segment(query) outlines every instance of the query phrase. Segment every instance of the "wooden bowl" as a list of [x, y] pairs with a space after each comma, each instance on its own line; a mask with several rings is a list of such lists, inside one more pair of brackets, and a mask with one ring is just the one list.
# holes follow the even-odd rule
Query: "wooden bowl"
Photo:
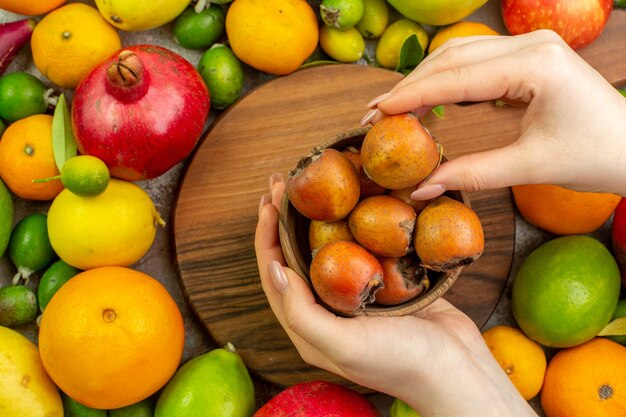
[[[318, 302], [337, 314], [346, 316], [347, 314], [335, 311], [320, 300], [312, 286], [309, 276], [309, 268], [312, 258], [308, 240], [308, 232], [310, 220], [298, 212], [285, 193], [281, 203], [279, 223], [279, 235], [281, 244], [288, 266], [301, 276], [313, 290]], [[407, 315], [420, 310], [429, 305], [444, 294], [454, 283], [461, 273], [463, 265], [444, 272], [428, 271], [430, 283], [429, 289], [416, 297], [401, 304], [390, 306], [385, 306], [374, 303], [366, 306], [352, 314], [352, 316], [364, 315], [369, 316], [398, 316]], [[366, 127], [345, 132], [317, 146], [312, 153], [317, 149], [333, 148], [341, 151], [350, 146], [359, 148], [369, 128]], [[462, 202], [469, 207], [471, 207], [467, 193], [463, 191], [448, 191], [444, 195]]]

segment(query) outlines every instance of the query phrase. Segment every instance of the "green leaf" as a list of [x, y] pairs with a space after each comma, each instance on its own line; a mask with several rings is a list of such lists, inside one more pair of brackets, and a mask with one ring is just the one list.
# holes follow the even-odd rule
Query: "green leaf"
[[444, 116], [444, 106], [442, 105], [438, 105], [440, 106], [435, 106], [432, 110], [433, 113], [439, 118], [443, 118]]
[[52, 137], [53, 151], [55, 162], [59, 171], [67, 160], [77, 155], [77, 147], [71, 123], [71, 119], [64, 95], [61, 94], [56, 105], [53, 117], [52, 126]]
[[396, 72], [402, 72], [406, 74], [407, 70], [409, 72], [413, 69], [420, 63], [424, 56], [424, 51], [419, 42], [417, 35], [413, 34], [406, 39], [403, 44], [400, 51], [398, 64], [396, 68]]
[[614, 320], [607, 324], [598, 334], [598, 336], [617, 336], [626, 335], [626, 317], [622, 317]]
[[626, 96], [626, 90], [624, 89], [618, 89], [618, 93], [619, 91], [625, 98]]
[[614, 6], [620, 8], [626, 8], [626, 0], [614, 0]]

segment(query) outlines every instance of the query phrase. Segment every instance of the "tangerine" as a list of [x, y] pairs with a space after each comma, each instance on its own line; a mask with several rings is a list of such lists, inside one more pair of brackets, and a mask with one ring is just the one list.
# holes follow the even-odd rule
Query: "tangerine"
[[58, 181], [54, 181], [34, 183], [33, 180], [53, 177], [59, 174], [54, 158], [52, 143], [52, 116], [44, 114], [37, 114], [19, 120], [11, 124], [4, 133], [0, 142], [0, 176], [11, 191], [21, 198], [29, 200], [51, 200], [62, 191], [63, 185]]
[[316, 14], [310, 5], [304, 0], [239, 0], [232, 3], [228, 9], [225, 22], [227, 36], [232, 50], [239, 59], [258, 70], [277, 75], [283, 75], [295, 71], [314, 51], [317, 46], [319, 35], [318, 23]]
[[608, 193], [581, 192], [554, 185], [537, 184], [519, 185], [511, 187], [516, 206], [523, 218], [530, 223], [553, 234], [562, 235], [582, 234], [591, 233], [597, 230], [608, 220], [621, 200], [620, 196]]
[[97, 268], [80, 273], [63, 285], [50, 300], [42, 315], [39, 337], [39, 346], [42, 362], [47, 372], [60, 389], [78, 402], [89, 407], [103, 409], [120, 408], [145, 399], [164, 386], [174, 374], [182, 357], [184, 345], [184, 322], [176, 303], [162, 284], [145, 273], [128, 268], [111, 266]]
[[541, 390], [547, 365], [545, 353], [540, 345], [533, 341], [520, 330], [514, 327], [506, 325], [497, 325], [483, 332], [482, 335], [488, 347], [497, 361], [525, 400], [529, 400], [535, 397]]
[[47, 13], [65, 3], [68, 0], [40, 0], [34, 1], [12, 0], [0, 0], [0, 9], [2, 9], [14, 13], [31, 16], [39, 15]]
[[541, 406], [548, 417], [581, 417], [585, 416], [604, 417], [626, 416], [626, 347], [612, 341], [601, 338], [595, 338], [578, 346], [558, 351], [548, 365], [543, 388], [541, 394]]
[[440, 28], [435, 34], [430, 42], [428, 49], [428, 53], [431, 53], [448, 40], [452, 38], [459, 37], [481, 35], [499, 35], [499, 33], [485, 24], [479, 22], [461, 21], [445, 27]]

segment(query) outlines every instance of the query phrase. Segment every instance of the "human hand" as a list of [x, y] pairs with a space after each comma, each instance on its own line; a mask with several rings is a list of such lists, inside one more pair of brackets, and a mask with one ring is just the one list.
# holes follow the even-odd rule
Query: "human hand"
[[310, 364], [337, 374], [356, 383], [401, 399], [420, 412], [423, 417], [434, 416], [536, 416], [526, 401], [522, 398], [487, 348], [478, 329], [472, 320], [445, 300], [440, 299], [415, 314], [402, 317], [361, 317], [347, 318], [336, 316], [317, 303], [307, 283], [291, 269], [286, 267], [278, 236], [279, 207], [285, 188], [282, 176], [275, 174], [270, 179], [270, 192], [263, 196], [259, 209], [259, 218], [255, 238], [255, 248], [262, 285], [273, 312], [304, 360]]
[[362, 120], [362, 124], [374, 123], [384, 116], [413, 111], [422, 116], [435, 106], [460, 102], [500, 99], [513, 105], [528, 105], [520, 124], [518, 140], [505, 147], [459, 157], [442, 164], [434, 174], [420, 185], [412, 197], [419, 199], [433, 198], [447, 190], [482, 190], [521, 184], [543, 183], [563, 186], [581, 191], [610, 192], [626, 196], [626, 100], [598, 73], [552, 31], [543, 30], [517, 36], [455, 38], [447, 42], [423, 60], [417, 68], [388, 93], [371, 100], [371, 109]]

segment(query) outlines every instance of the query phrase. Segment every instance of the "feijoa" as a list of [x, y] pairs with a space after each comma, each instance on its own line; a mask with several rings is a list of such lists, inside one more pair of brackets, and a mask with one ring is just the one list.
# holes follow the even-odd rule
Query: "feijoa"
[[42, 313], [50, 300], [60, 287], [81, 271], [71, 266], [62, 260], [59, 259], [47, 268], [40, 280], [37, 290], [37, 296], [41, 312]]
[[14, 328], [31, 323], [35, 319], [37, 312], [37, 301], [35, 293], [29, 288], [23, 285], [11, 285], [0, 288], [0, 326]]
[[20, 278], [27, 282], [31, 274], [44, 268], [56, 257], [55, 253], [50, 243], [47, 227], [47, 215], [42, 213], [33, 213], [25, 217], [17, 223], [12, 232], [9, 244], [9, 250], [11, 259], [18, 270], [17, 274], [13, 277], [13, 283], [17, 284]]
[[0, 117], [7, 121], [12, 122], [36, 114], [44, 113], [47, 109], [48, 105], [48, 100], [46, 94], [47, 89], [43, 82], [36, 77], [28, 73], [22, 72], [11, 72], [0, 77]]
[[216, 4], [212, 4], [198, 13], [190, 6], [178, 16], [175, 21], [173, 30], [174, 40], [184, 48], [193, 49], [207, 48], [217, 41], [223, 34], [225, 30], [225, 17], [226, 13], [222, 7]]
[[205, 82], [210, 92], [211, 106], [216, 109], [224, 109], [238, 99], [244, 86], [244, 76], [243, 67], [241, 63], [230, 48], [222, 44], [215, 44], [202, 55], [198, 65], [198, 70]]

